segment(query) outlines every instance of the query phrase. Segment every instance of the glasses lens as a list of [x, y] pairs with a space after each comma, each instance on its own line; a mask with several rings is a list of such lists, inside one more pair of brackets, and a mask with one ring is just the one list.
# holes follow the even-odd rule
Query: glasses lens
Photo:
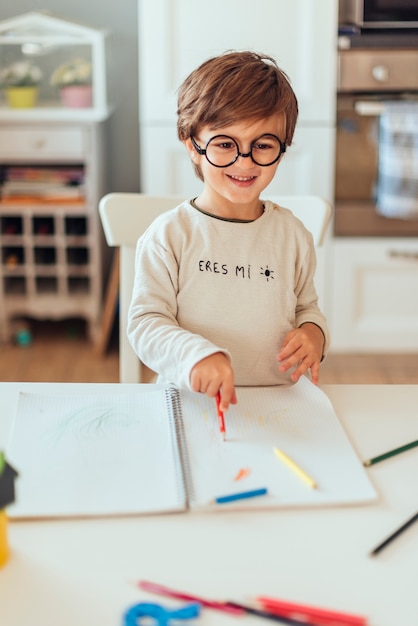
[[256, 164], [264, 166], [272, 164], [277, 161], [282, 151], [282, 146], [279, 139], [274, 135], [266, 134], [255, 140], [252, 146], [252, 159]]
[[233, 163], [236, 159], [239, 152], [239, 149], [237, 144], [233, 138], [226, 136], [221, 135], [211, 138], [206, 147], [206, 156], [208, 161], [212, 164], [219, 167], [225, 167]]

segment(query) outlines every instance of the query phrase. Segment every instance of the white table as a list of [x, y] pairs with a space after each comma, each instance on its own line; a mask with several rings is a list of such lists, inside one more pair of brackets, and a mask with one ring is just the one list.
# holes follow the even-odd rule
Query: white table
[[[177, 607], [183, 603], [138, 591], [131, 581], [146, 579], [214, 599], [226, 599], [244, 602], [261, 594], [368, 616], [370, 626], [418, 626], [418, 525], [413, 526], [375, 558], [368, 557], [369, 550], [418, 509], [418, 448], [368, 468], [380, 496], [379, 503], [366, 506], [260, 512], [205, 514], [196, 513], [108, 519], [9, 522], [9, 533], [12, 555], [6, 566], [0, 570], [0, 623], [5, 626], [120, 626], [123, 611], [140, 600], [154, 601]], [[323, 386], [362, 460], [418, 438], [418, 385], [335, 385]], [[112, 385], [37, 383], [0, 383], [0, 448], [5, 446], [19, 390], [81, 393], [97, 391], [135, 390], [136, 385]], [[270, 622], [254, 617], [234, 617], [206, 609], [195, 624], [261, 626]]]

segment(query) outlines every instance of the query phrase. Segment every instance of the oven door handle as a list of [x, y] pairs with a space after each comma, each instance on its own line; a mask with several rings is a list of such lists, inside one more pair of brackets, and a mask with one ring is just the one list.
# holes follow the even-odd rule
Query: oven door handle
[[367, 100], [356, 100], [354, 104], [354, 108], [356, 113], [361, 116], [370, 116], [374, 117], [379, 116], [384, 112], [385, 106], [383, 102]]

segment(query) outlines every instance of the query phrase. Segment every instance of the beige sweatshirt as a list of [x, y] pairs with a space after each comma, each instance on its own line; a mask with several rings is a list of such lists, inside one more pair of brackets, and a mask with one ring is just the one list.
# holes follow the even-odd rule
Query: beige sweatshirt
[[325, 338], [324, 355], [329, 342], [326, 320], [318, 307], [314, 279], [316, 260], [312, 237], [301, 222], [288, 210], [265, 200], [263, 216], [252, 222], [227, 221], [202, 213], [187, 201], [157, 218], [137, 243], [134, 286], [128, 321], [128, 337], [139, 359], [160, 375], [160, 380], [190, 389], [190, 371], [197, 362], [216, 352], [223, 351], [231, 360], [237, 386], [255, 386], [290, 384], [290, 372], [279, 374], [276, 357], [286, 333], [308, 321], [317, 324], [323, 331]]

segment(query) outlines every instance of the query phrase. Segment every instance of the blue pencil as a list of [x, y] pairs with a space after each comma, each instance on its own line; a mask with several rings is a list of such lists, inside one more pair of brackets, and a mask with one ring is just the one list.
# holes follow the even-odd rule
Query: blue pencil
[[259, 496], [266, 495], [268, 492], [267, 488], [261, 488], [253, 490], [246, 491], [219, 497], [215, 499], [215, 503], [220, 504], [227, 503], [233, 501], [242, 499], [246, 499]]

